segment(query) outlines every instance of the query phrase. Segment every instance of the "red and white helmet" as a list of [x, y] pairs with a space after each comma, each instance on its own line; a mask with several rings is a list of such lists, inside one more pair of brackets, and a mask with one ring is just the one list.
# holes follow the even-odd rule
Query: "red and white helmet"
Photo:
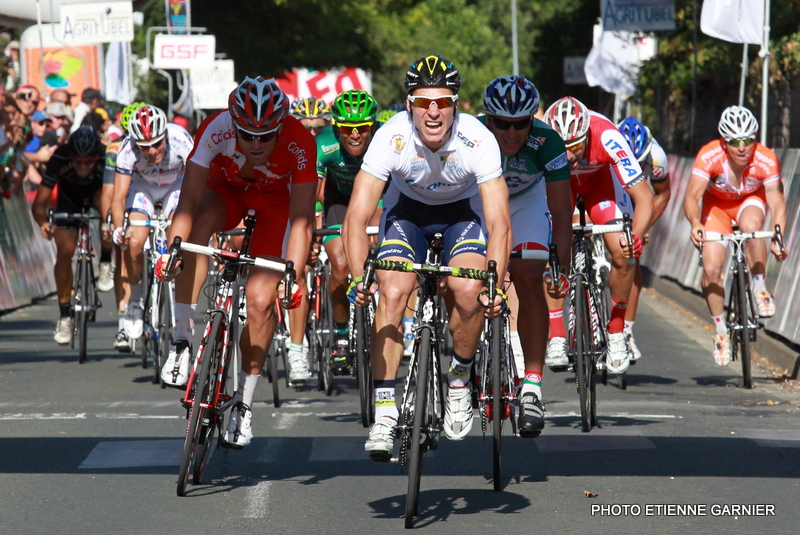
[[275, 130], [281, 126], [289, 111], [290, 104], [287, 97], [280, 88], [274, 78], [266, 79], [260, 77], [254, 78], [246, 77], [244, 81], [235, 89], [231, 93], [229, 99], [229, 110], [235, 122], [239, 127], [260, 129], [268, 128], [267, 132]]
[[161, 109], [151, 105], [145, 105], [138, 108], [130, 118], [128, 124], [128, 132], [131, 137], [137, 144], [146, 145], [155, 143], [161, 140], [165, 134], [167, 126], [167, 118], [165, 114]]
[[567, 144], [573, 142], [582, 140], [588, 133], [590, 122], [590, 115], [588, 110], [585, 105], [578, 100], [572, 97], [563, 97], [552, 104], [545, 113], [545, 122], [557, 132]]

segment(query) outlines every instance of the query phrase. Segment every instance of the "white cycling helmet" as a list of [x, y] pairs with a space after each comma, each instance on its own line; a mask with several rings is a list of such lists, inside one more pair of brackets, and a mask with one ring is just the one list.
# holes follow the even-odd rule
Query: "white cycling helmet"
[[563, 97], [552, 104], [545, 113], [545, 122], [555, 130], [567, 144], [582, 140], [588, 133], [590, 122], [590, 115], [588, 110], [585, 105], [578, 100], [572, 97]]
[[727, 108], [723, 111], [718, 127], [719, 132], [723, 138], [727, 140], [745, 138], [753, 138], [758, 130], [758, 122], [753, 114], [746, 108], [734, 105]]
[[137, 144], [144, 145], [149, 145], [157, 143], [164, 137], [167, 127], [167, 118], [165, 114], [161, 109], [151, 105], [145, 105], [138, 108], [131, 117], [128, 123], [128, 132], [131, 137]]

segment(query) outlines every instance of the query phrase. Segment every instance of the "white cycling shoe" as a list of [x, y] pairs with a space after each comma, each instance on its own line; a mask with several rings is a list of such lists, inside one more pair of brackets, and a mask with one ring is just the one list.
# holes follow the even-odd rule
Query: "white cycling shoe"
[[618, 333], [608, 333], [608, 347], [606, 359], [606, 367], [609, 373], [617, 374], [621, 374], [627, 371], [630, 361], [630, 357], [626, 335], [623, 331]]

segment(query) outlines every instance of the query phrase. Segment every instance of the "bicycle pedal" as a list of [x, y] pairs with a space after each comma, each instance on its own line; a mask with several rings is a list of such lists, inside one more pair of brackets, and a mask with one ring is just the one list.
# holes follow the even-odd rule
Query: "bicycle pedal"
[[393, 458], [391, 453], [381, 452], [373, 452], [369, 454], [370, 459], [375, 462], [392, 463], [398, 463], [400, 459]]
[[558, 373], [564, 372], [571, 371], [571, 367], [572, 366], [569, 365], [565, 366], [548, 366], [548, 368], [551, 372]]

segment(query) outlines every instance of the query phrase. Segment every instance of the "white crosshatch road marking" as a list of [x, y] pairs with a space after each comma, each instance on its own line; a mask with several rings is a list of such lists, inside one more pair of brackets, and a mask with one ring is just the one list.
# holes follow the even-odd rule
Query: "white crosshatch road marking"
[[762, 447], [771, 447], [800, 448], [800, 430], [780, 429], [759, 429], [741, 428], [735, 430], [740, 436], [752, 440], [758, 445]]
[[180, 466], [183, 444], [183, 439], [175, 440], [121, 441], [100, 441], [79, 467], [79, 469], [103, 469], [163, 466]]

